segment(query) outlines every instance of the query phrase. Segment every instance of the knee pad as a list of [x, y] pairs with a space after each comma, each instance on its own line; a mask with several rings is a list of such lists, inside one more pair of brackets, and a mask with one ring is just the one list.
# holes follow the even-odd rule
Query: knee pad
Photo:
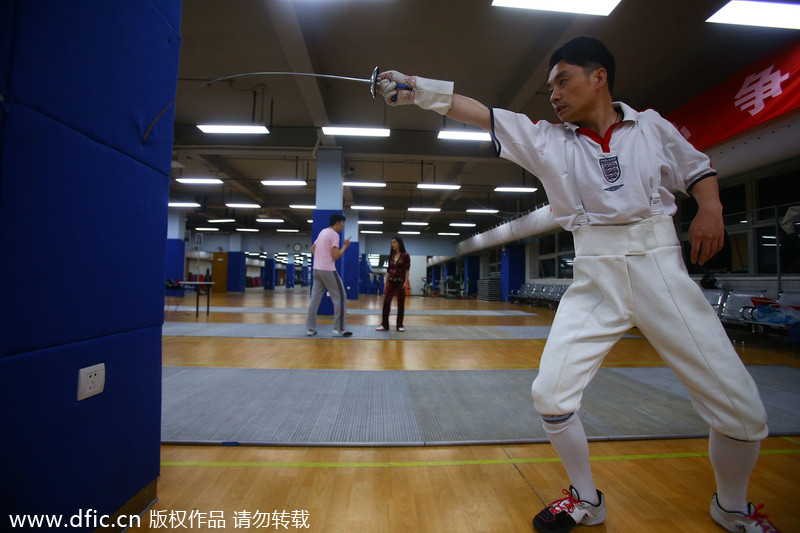
[[569, 414], [559, 415], [540, 415], [543, 421], [544, 422], [550, 424], [560, 424], [568, 421], [575, 414], [574, 412]]
[[559, 415], [541, 415], [542, 421], [542, 426], [549, 438], [551, 438], [556, 435], [563, 434], [567, 432], [571, 432], [573, 427], [577, 426], [583, 428], [578, 414], [574, 412], [569, 414]]

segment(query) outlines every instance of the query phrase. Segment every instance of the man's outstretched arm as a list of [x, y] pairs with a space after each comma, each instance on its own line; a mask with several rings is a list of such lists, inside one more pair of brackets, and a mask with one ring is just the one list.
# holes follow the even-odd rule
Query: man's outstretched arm
[[[490, 111], [486, 106], [471, 98], [453, 93], [453, 82], [436, 80], [414, 76], [410, 76], [394, 71], [387, 71], [380, 74], [378, 80], [378, 91], [388, 105], [393, 106], [414, 104], [424, 109], [433, 110], [454, 120], [475, 126], [486, 131], [491, 131], [491, 122]], [[399, 83], [403, 88], [398, 88]]]
[[483, 104], [471, 98], [454, 93], [451, 107], [446, 116], [454, 120], [467, 124], [473, 125], [486, 131], [491, 131], [491, 119], [489, 109]]

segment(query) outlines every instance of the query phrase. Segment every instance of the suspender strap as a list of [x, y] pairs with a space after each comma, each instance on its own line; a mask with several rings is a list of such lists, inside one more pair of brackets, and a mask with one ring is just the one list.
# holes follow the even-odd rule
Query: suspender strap
[[[565, 125], [566, 135], [565, 154], [569, 185], [573, 192], [573, 201], [579, 226], [588, 225], [589, 221], [581, 198], [575, 173], [575, 154], [576, 134], [574, 130]], [[659, 190], [661, 183], [661, 166], [656, 161], [655, 168], [655, 173], [649, 177], [651, 191], [650, 198], [651, 212], [653, 216], [663, 215], [663, 210]], [[638, 126], [648, 148], [648, 153], [655, 154], [655, 145], [652, 140], [650, 126], [644, 123], [643, 114], [639, 113], [637, 122]]]
[[574, 194], [573, 198], [579, 226], [583, 226], [588, 225], [588, 220], [578, 188], [577, 181], [575, 174], [575, 146], [576, 140], [575, 132], [566, 126], [567, 136], [565, 149], [565, 153], [569, 183], [572, 187]]
[[[661, 184], [661, 166], [656, 161], [656, 170], [654, 175], [650, 177], [650, 183], [651, 193], [650, 198], [651, 214], [655, 216], [663, 214], [661, 199], [659, 192], [659, 188]], [[649, 125], [644, 124], [643, 114], [640, 113], [637, 122], [640, 131], [648, 147], [649, 153], [657, 153], [654, 149], [655, 145], [652, 141], [649, 129]]]

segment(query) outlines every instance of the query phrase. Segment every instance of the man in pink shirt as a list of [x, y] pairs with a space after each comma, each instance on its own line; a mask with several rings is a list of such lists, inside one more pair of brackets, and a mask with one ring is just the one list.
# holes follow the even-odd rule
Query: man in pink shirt
[[334, 336], [351, 336], [352, 332], [345, 330], [346, 297], [341, 279], [336, 270], [335, 263], [344, 253], [350, 243], [350, 238], [345, 239], [343, 247], [339, 247], [340, 237], [338, 233], [343, 230], [345, 218], [342, 214], [332, 214], [329, 219], [330, 227], [321, 231], [310, 249], [313, 256], [313, 281], [311, 297], [306, 323], [308, 336], [316, 336], [316, 317], [317, 311], [326, 290], [330, 293], [334, 308]]

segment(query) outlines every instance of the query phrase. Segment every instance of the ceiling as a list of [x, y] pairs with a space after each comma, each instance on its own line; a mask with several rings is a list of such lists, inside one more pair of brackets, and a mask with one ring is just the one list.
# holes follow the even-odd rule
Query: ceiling
[[[603, 40], [618, 60], [614, 97], [638, 109], [654, 108], [664, 116], [773, 50], [800, 36], [798, 31], [709, 24], [703, 22], [727, 0], [622, 0], [608, 18], [493, 7], [487, 0], [183, 0], [178, 95], [194, 88], [176, 101], [172, 177], [219, 177], [224, 185], [194, 186], [171, 182], [170, 201], [196, 201], [203, 206], [188, 213], [187, 230], [209, 225], [207, 219], [235, 218], [236, 223], [218, 224], [222, 231], [253, 227], [268, 235], [278, 227], [310, 232], [311, 211], [288, 208], [290, 204], [315, 204], [318, 150], [341, 147], [345, 179], [388, 182], [386, 189], [344, 188], [344, 205], [383, 205], [384, 211], [360, 213], [360, 219], [382, 220], [380, 228], [389, 236], [404, 228], [428, 234], [459, 232], [458, 241], [532, 209], [548, 201], [535, 176], [495, 156], [490, 142], [472, 143], [439, 140], [435, 137], [442, 127], [462, 129], [462, 125], [417, 107], [392, 108], [371, 97], [368, 84], [335, 79], [289, 76], [246, 76], [197, 87], [210, 80], [239, 73], [285, 71], [369, 78], [375, 66], [433, 78], [455, 81], [455, 90], [489, 105], [525, 113], [534, 119], [557, 120], [545, 93], [546, 61], [556, 48], [574, 36], [589, 35]], [[194, 126], [199, 123], [253, 123], [267, 124], [270, 135], [205, 135]], [[390, 138], [333, 137], [321, 134], [325, 125], [354, 125], [391, 128]], [[260, 183], [264, 178], [305, 178], [307, 187], [286, 189], [266, 188]], [[456, 191], [425, 191], [415, 188], [420, 181], [461, 184]], [[496, 193], [493, 188], [499, 185], [540, 187], [535, 193]], [[256, 202], [261, 210], [230, 209], [227, 202]], [[432, 206], [442, 208], [439, 213], [409, 213], [408, 206]], [[281, 225], [255, 223], [256, 214], [285, 220]], [[467, 214], [467, 208], [498, 208], [498, 214]], [[402, 227], [401, 221], [429, 222], [428, 227]], [[450, 228], [450, 222], [473, 222], [474, 228]]]

